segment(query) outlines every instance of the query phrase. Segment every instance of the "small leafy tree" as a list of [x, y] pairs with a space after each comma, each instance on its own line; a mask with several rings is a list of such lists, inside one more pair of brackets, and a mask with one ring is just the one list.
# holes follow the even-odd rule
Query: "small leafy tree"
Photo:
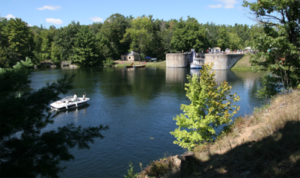
[[231, 86], [225, 81], [218, 86], [214, 79], [215, 74], [210, 72], [213, 65], [204, 65], [202, 70], [200, 79], [196, 76], [188, 76], [189, 83], [187, 83], [185, 89], [187, 92], [186, 96], [191, 100], [191, 104], [187, 105], [183, 104], [181, 105], [181, 109], [184, 113], [176, 116], [174, 119], [179, 127], [170, 133], [175, 136], [177, 140], [174, 141], [174, 144], [177, 144], [182, 147], [191, 150], [196, 144], [200, 144], [206, 142], [211, 142], [217, 136], [215, 129], [221, 125], [225, 124], [229, 124], [233, 115], [236, 114], [239, 109], [239, 107], [231, 104], [240, 100], [240, 98], [236, 94], [232, 95], [230, 93]]

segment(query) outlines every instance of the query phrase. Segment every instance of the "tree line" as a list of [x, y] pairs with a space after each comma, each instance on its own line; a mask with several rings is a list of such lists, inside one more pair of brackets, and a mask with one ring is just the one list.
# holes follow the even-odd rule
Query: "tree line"
[[262, 27], [259, 25], [252, 26], [239, 24], [231, 25], [218, 25], [211, 23], [201, 24], [194, 18], [188, 16], [187, 20], [179, 19], [180, 20], [172, 19], [168, 21], [156, 19], [153, 19], [153, 15], [145, 16], [145, 15], [135, 18], [116, 13], [112, 15], [103, 22], [95, 23], [88, 25], [82, 25], [78, 22], [73, 21], [67, 26], [59, 28], [52, 26], [48, 28], [35, 26], [29, 27], [26, 22], [19, 18], [7, 20], [6, 18], [1, 18], [0, 25], [0, 36], [1, 40], [0, 59], [0, 67], [10, 67], [29, 56], [33, 62], [37, 64], [45, 60], [50, 60], [55, 63], [59, 63], [66, 60], [71, 60], [75, 63], [85, 66], [91, 66], [97, 64], [102, 64], [104, 60], [110, 58], [115, 60], [120, 59], [120, 56], [130, 51], [135, 51], [140, 54], [140, 59], [144, 60], [146, 56], [156, 57], [160, 60], [165, 60], [165, 53], [187, 51], [193, 48], [198, 52], [214, 47], [219, 46], [223, 50], [229, 48], [232, 50], [241, 49], [249, 45], [254, 33], [262, 32]]

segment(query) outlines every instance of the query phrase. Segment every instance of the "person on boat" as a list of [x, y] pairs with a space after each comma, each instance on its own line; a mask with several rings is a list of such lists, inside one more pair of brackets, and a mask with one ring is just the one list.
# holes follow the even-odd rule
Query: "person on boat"
[[83, 99], [84, 101], [86, 97], [86, 93], [83, 93]]
[[77, 101], [77, 94], [75, 92], [73, 99], [73, 101]]

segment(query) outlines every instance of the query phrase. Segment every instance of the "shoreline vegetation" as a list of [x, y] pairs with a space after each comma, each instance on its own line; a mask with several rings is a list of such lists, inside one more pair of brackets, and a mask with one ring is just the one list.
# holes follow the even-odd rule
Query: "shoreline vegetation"
[[133, 65], [138, 65], [145, 64], [147, 68], [148, 67], [165, 67], [166, 65], [166, 61], [164, 60], [165, 61], [156, 62], [152, 62], [136, 61], [127, 61], [115, 60], [113, 66], [116, 67], [124, 67], [124, 65], [129, 66], [133, 63]]
[[139, 173], [133, 175], [133, 166], [128, 171], [128, 177], [222, 177], [298, 177], [300, 170], [300, 90], [295, 90], [290, 93], [278, 95], [271, 100], [270, 103], [259, 108], [255, 108], [252, 115], [248, 115], [236, 118], [234, 122], [229, 126], [227, 126], [217, 139], [213, 143], [200, 145], [195, 147], [192, 152], [188, 152], [180, 155], [166, 157], [159, 160], [153, 161]]

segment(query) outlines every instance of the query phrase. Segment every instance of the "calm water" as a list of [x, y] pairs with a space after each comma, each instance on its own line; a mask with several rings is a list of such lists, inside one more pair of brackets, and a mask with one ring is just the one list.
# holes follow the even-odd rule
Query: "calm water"
[[[192, 70], [184, 68], [149, 68], [133, 70], [126, 70], [119, 68], [83, 68], [81, 69], [59, 69], [38, 71], [34, 71], [31, 75], [31, 88], [38, 89], [45, 85], [46, 82], [53, 82], [67, 74], [76, 74], [73, 84], [73, 89], [69, 91], [69, 95], [76, 93], [80, 98], [83, 92], [87, 92], [87, 96], [91, 99], [88, 106], [72, 111], [58, 113], [54, 120], [54, 124], [47, 126], [46, 130], [50, 130], [71, 123], [85, 127], [102, 125], [108, 125], [111, 129], [101, 133], [106, 137], [103, 139], [96, 139], [89, 150], [82, 150], [72, 149], [71, 151], [75, 157], [74, 161], [61, 163], [63, 166], [67, 166], [66, 170], [59, 175], [62, 177], [123, 177], [127, 172], [129, 162], [132, 162], [136, 171], [140, 171], [139, 164], [147, 165], [152, 161], [167, 155], [182, 154], [185, 150], [173, 143], [174, 138], [169, 132], [174, 130], [177, 126], [172, 118], [181, 113], [180, 105], [190, 103], [185, 95], [184, 84], [186, 81], [186, 75], [192, 73], [200, 73], [196, 70]], [[237, 104], [242, 107], [237, 115], [251, 114], [253, 108], [263, 104], [261, 100], [255, 97], [256, 92], [261, 74], [249, 72], [234, 72], [227, 70], [218, 70], [216, 73], [216, 82], [227, 80], [232, 87], [232, 93], [237, 92], [241, 99]]]

